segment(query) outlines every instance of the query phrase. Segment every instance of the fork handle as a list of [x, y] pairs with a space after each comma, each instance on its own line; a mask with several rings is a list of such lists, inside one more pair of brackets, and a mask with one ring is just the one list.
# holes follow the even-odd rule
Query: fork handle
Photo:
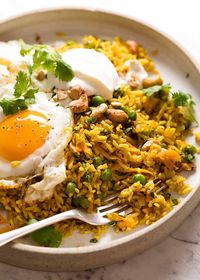
[[78, 210], [77, 209], [74, 209], [67, 211], [53, 216], [34, 223], [29, 225], [24, 226], [14, 230], [12, 230], [8, 232], [0, 234], [0, 247], [20, 237], [22, 237], [36, 230], [43, 228], [43, 227], [51, 225], [64, 220], [74, 218], [80, 218], [81, 220], [81, 216]]

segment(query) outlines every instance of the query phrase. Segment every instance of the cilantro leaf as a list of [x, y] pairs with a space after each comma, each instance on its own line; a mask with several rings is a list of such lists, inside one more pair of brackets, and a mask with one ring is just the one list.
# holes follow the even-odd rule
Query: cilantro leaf
[[167, 84], [163, 85], [157, 85], [143, 89], [142, 90], [145, 95], [149, 97], [154, 95], [160, 92], [169, 93], [171, 89], [171, 85], [170, 84]]
[[34, 70], [41, 67], [42, 68], [47, 71], [52, 73], [60, 80], [65, 81], [69, 81], [73, 79], [74, 75], [74, 73], [71, 67], [66, 63], [62, 60], [62, 56], [57, 52], [52, 50], [47, 46], [43, 45], [32, 45], [25, 44], [22, 40], [21, 42], [21, 49], [20, 53], [24, 56], [30, 53], [32, 54], [33, 60], [32, 69]]
[[13, 98], [9, 99], [5, 98], [1, 100], [0, 101], [0, 106], [2, 107], [3, 111], [4, 114], [7, 115], [14, 114], [21, 110], [27, 109], [28, 107], [24, 98]]
[[26, 93], [25, 92], [24, 97], [27, 103], [32, 104], [30, 103], [34, 103], [35, 97], [35, 95], [38, 91], [38, 89], [36, 88], [33, 89], [33, 88], [29, 89], [28, 89]]
[[55, 76], [60, 80], [65, 81], [72, 80], [74, 76], [72, 68], [62, 60], [57, 60], [57, 65], [55, 71]]
[[21, 49], [20, 52], [21, 55], [24, 56], [29, 53], [32, 49], [32, 45], [27, 44], [22, 40], [20, 40]]
[[45, 70], [52, 72], [54, 72], [56, 68], [57, 65], [56, 62], [47, 51], [47, 50], [40, 49], [36, 49], [33, 55], [33, 70], [38, 68], [41, 67]]
[[4, 115], [14, 114], [21, 110], [27, 109], [29, 104], [33, 103], [35, 99], [35, 95], [38, 91], [38, 89], [36, 88], [32, 88], [30, 76], [25, 72], [21, 71], [19, 71], [17, 76], [16, 79], [16, 83], [14, 87], [14, 93], [12, 98], [4, 98], [0, 100], [0, 106], [2, 107]]
[[191, 96], [190, 95], [179, 91], [180, 92], [176, 92], [172, 93], [172, 95], [173, 101], [176, 107], [180, 106], [184, 106], [183, 107], [187, 105], [189, 99], [191, 99]]
[[195, 122], [198, 126], [198, 121], [196, 119], [194, 115], [194, 107], [195, 103], [192, 99], [191, 95], [190, 94], [179, 91], [177, 92], [172, 93], [172, 98], [175, 106], [177, 107], [181, 106], [186, 108], [188, 116], [187, 116], [190, 121]]
[[62, 240], [62, 234], [51, 226], [47, 226], [47, 227], [40, 229], [32, 233], [31, 234], [31, 238], [37, 243], [42, 246], [48, 247], [52, 247], [56, 248], [59, 247]]
[[28, 54], [33, 50], [35, 49], [35, 47], [39, 48], [43, 48], [46, 46], [44, 45], [38, 45], [40, 44], [35, 45], [31, 45], [26, 43], [21, 39], [22, 40], [19, 40], [21, 47], [20, 53], [23, 57], [24, 56]]
[[24, 72], [23, 71], [19, 71], [19, 72], [16, 78], [16, 83], [14, 87], [14, 95], [15, 97], [19, 97], [25, 93], [28, 89], [30, 86], [30, 79], [28, 75]]

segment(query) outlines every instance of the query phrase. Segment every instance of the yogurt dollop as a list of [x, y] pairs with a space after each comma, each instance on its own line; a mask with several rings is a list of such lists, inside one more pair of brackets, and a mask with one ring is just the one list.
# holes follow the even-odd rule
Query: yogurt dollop
[[94, 50], [88, 49], [79, 48], [77, 49], [72, 49], [62, 54], [62, 59], [71, 66], [75, 74], [75, 78], [69, 82], [70, 86], [77, 84], [83, 87], [86, 91], [88, 95], [99, 95], [103, 96], [106, 100], [112, 98], [113, 90], [116, 88], [119, 81], [119, 77], [114, 66], [108, 58], [104, 55]]
[[79, 85], [84, 89], [88, 96], [95, 95], [101, 95], [106, 100], [112, 98], [113, 93], [114, 89], [118, 86], [119, 81], [119, 77], [114, 66], [108, 58], [104, 55], [94, 50], [79, 48], [75, 48], [67, 51], [61, 54], [64, 61], [71, 66], [74, 72], [74, 77], [71, 81], [67, 82], [58, 80], [53, 74], [49, 73], [47, 75], [47, 79], [41, 82], [35, 80], [36, 85], [43, 91], [50, 91], [54, 86], [59, 89], [66, 89], [72, 86]]
[[[66, 89], [70, 87], [70, 86], [79, 85], [85, 90], [88, 96], [93, 95], [101, 95], [106, 100], [112, 98], [113, 92], [119, 83], [119, 77], [114, 66], [108, 58], [103, 54], [92, 49], [77, 48], [75, 49], [68, 50], [65, 52], [61, 53], [62, 58], [65, 62], [71, 66], [73, 70], [75, 75], [73, 79], [69, 82], [61, 81], [52, 74], [47, 72], [47, 79], [41, 81], [35, 80], [35, 75], [33, 72], [32, 78], [36, 86], [42, 91], [50, 91], [54, 87], [61, 89]], [[16, 64], [27, 59], [20, 55], [20, 45], [18, 41], [11, 41], [7, 43], [0, 42], [0, 58], [3, 57]], [[0, 69], [0, 74], [5, 73], [4, 69]]]

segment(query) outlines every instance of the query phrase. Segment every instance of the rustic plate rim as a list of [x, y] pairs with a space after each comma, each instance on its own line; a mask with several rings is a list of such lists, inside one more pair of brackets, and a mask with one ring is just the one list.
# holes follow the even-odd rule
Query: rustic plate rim
[[[138, 238], [147, 234], [157, 228], [163, 224], [176, 214], [195, 194], [198, 188], [198, 187], [190, 192], [184, 200], [184, 202], [177, 206], [170, 212], [165, 216], [160, 219], [154, 223], [142, 229], [127, 236], [123, 236], [116, 240], [112, 240], [107, 244], [96, 244], [88, 246], [83, 246], [71, 248], [50, 248], [21, 243], [16, 242], [16, 241], [11, 244], [11, 248], [21, 251], [33, 252], [38, 253], [59, 255], [60, 254], [73, 254], [71, 255], [90, 253], [101, 251], [112, 248], [119, 245], [122, 245]], [[200, 65], [198, 62], [188, 50], [184, 48], [182, 44], [178, 42], [171, 36], [154, 25], [150, 24], [145, 21], [130, 15], [125, 15], [119, 12], [107, 10], [106, 8], [86, 7], [73, 7], [73, 5], [68, 7], [65, 6], [36, 9], [27, 12], [23, 12], [17, 15], [11, 16], [5, 19], [0, 21], [0, 30], [2, 25], [11, 23], [29, 16], [33, 16], [39, 13], [41, 14], [51, 12], [69, 11], [74, 12], [89, 12], [101, 14], [105, 14], [108, 16], [112, 16], [127, 20], [134, 22], [139, 25], [141, 25], [145, 28], [150, 30], [166, 40], [175, 48], [183, 54], [192, 65], [198, 73], [200, 78]]]

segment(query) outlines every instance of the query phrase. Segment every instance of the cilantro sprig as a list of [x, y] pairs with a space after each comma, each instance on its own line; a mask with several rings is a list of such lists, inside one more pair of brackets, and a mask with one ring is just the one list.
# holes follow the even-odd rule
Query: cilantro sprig
[[180, 91], [172, 93], [172, 99], [174, 103], [175, 106], [177, 107], [181, 106], [186, 108], [187, 112], [188, 118], [191, 122], [195, 122], [198, 126], [198, 121], [196, 119], [194, 115], [194, 105], [196, 105], [194, 101], [192, 100], [192, 96], [190, 94], [182, 92], [183, 91]]
[[163, 85], [157, 85], [143, 89], [142, 90], [145, 95], [149, 97], [153, 96], [158, 98], [162, 98], [163, 94], [171, 94], [172, 100], [175, 106], [176, 107], [180, 107], [178, 106], [185, 107], [186, 111], [187, 119], [191, 121], [191, 122], [195, 122], [198, 126], [198, 122], [196, 119], [194, 115], [194, 105], [196, 105], [194, 101], [193, 102], [192, 97], [190, 94], [182, 92], [183, 91], [171, 92], [171, 85], [169, 84], [165, 84]]
[[14, 93], [12, 98], [4, 98], [0, 100], [0, 105], [3, 109], [3, 113], [6, 115], [14, 114], [21, 110], [27, 109], [29, 104], [33, 103], [35, 98], [35, 95], [38, 91], [38, 89], [32, 87], [31, 80], [29, 76], [26, 72], [20, 71], [19, 71], [17, 76], [16, 79], [16, 83], [14, 87]]
[[31, 45], [24, 43], [21, 39], [21, 49], [20, 54], [25, 57], [28, 53], [32, 55], [32, 66], [31, 64], [32, 70], [34, 70], [40, 68], [52, 73], [60, 80], [63, 81], [69, 81], [73, 79], [74, 75], [74, 73], [70, 65], [63, 61], [61, 56], [58, 52], [54, 51], [47, 46], [45, 45]]

